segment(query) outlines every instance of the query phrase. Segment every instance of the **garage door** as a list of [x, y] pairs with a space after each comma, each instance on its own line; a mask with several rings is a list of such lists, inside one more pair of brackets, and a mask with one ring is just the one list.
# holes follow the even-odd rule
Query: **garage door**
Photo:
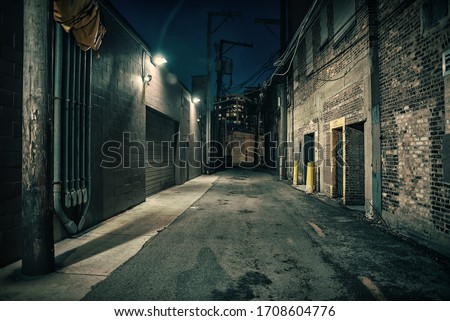
[[146, 195], [148, 196], [175, 185], [175, 175], [174, 152], [175, 135], [178, 126], [176, 122], [147, 107], [146, 122], [147, 156], [146, 169]]

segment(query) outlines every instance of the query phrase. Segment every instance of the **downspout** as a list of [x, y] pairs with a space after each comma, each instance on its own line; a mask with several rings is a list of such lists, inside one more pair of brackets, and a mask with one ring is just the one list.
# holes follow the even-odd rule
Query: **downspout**
[[[75, 188], [75, 125], [75, 107], [76, 109], [75, 92], [76, 80], [74, 77], [70, 77], [71, 82], [70, 83], [70, 137], [69, 141], [70, 147], [69, 165], [70, 169], [70, 176], [69, 174], [70, 182], [70, 192], [72, 204], [71, 204], [73, 208], [77, 205], [77, 198]], [[76, 44], [72, 42], [70, 50], [72, 53], [72, 57], [70, 73], [71, 75], [75, 75], [76, 69]]]
[[75, 77], [76, 75], [75, 84], [75, 141], [76, 139], [75, 146], [74, 160], [75, 164], [75, 185], [76, 197], [77, 199], [76, 204], [81, 205], [82, 203], [82, 197], [80, 185], [80, 147], [81, 131], [80, 120], [81, 98], [81, 82], [81, 50], [76, 47], [76, 70]]
[[55, 212], [67, 230], [73, 234], [77, 232], [77, 225], [66, 216], [61, 205], [61, 193], [62, 189], [61, 172], [61, 122], [62, 80], [62, 30], [58, 24], [56, 27], [55, 62], [54, 100], [54, 133], [53, 137], [54, 143], [53, 161], [54, 165], [53, 172], [54, 177], [53, 182], [53, 199]]
[[81, 168], [81, 184], [82, 204], [87, 202], [86, 175], [86, 165], [85, 167], [86, 155], [85, 151], [86, 149], [86, 109], [86, 59], [87, 55], [85, 51], [82, 54], [82, 65], [81, 94], [80, 116], [81, 120], [81, 148], [80, 152]]
[[70, 208], [72, 203], [69, 188], [69, 111], [70, 99], [69, 95], [70, 91], [70, 71], [71, 49], [71, 37], [64, 37], [66, 38], [64, 49], [66, 58], [65, 69], [64, 94], [65, 99], [64, 102], [64, 181], [65, 207]]
[[90, 154], [91, 146], [91, 117], [92, 99], [91, 94], [92, 72], [92, 51], [90, 51], [88, 55], [87, 64], [85, 90], [87, 101], [85, 105], [86, 111], [85, 110], [86, 120], [85, 118], [86, 126], [86, 155], [85, 162], [86, 172], [87, 198], [86, 203], [82, 209], [82, 214], [78, 226], [79, 232], [83, 227], [85, 223], [85, 217], [87, 213], [89, 206], [91, 198], [91, 169], [90, 165], [91, 161], [91, 152]]

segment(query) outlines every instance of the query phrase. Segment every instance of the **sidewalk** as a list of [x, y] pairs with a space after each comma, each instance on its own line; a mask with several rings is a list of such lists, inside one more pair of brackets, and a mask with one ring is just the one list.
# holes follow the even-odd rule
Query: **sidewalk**
[[21, 262], [19, 261], [0, 269], [0, 300], [28, 301], [41, 300], [49, 301], [80, 300], [89, 292], [94, 285], [103, 280], [113, 271], [137, 253], [147, 241], [170, 224], [197, 200], [206, 193], [219, 176], [213, 175], [208, 176], [203, 175], [181, 185], [173, 187], [150, 197], [143, 203], [98, 225], [76, 238], [69, 238], [55, 244], [56, 273], [38, 277], [24, 277], [21, 273]]

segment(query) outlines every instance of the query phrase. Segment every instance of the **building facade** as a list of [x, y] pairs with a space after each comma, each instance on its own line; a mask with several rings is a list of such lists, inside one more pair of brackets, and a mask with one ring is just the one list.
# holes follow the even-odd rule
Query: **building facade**
[[286, 102], [287, 114], [288, 176], [292, 177], [292, 165], [295, 160], [300, 163], [298, 182], [305, 183], [307, 162], [315, 162], [315, 191], [340, 199], [347, 205], [363, 205], [368, 217], [382, 219], [391, 228], [446, 255], [450, 255], [450, 221], [449, 138], [449, 76], [450, 44], [449, 1], [430, 1], [426, 0], [396, 1], [325, 0], [314, 2], [291, 41], [299, 41], [291, 74], [285, 79], [288, 87]]

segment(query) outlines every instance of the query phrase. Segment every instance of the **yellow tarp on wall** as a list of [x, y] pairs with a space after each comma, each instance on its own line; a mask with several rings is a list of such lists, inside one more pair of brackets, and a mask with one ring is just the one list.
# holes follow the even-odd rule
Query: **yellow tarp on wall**
[[90, 49], [98, 52], [104, 35], [106, 31], [100, 20], [100, 13], [97, 1], [93, 0], [56, 0], [53, 2], [54, 6], [54, 18], [56, 22], [60, 23], [66, 32], [72, 32], [73, 35], [78, 45], [82, 50], [86, 51]]

